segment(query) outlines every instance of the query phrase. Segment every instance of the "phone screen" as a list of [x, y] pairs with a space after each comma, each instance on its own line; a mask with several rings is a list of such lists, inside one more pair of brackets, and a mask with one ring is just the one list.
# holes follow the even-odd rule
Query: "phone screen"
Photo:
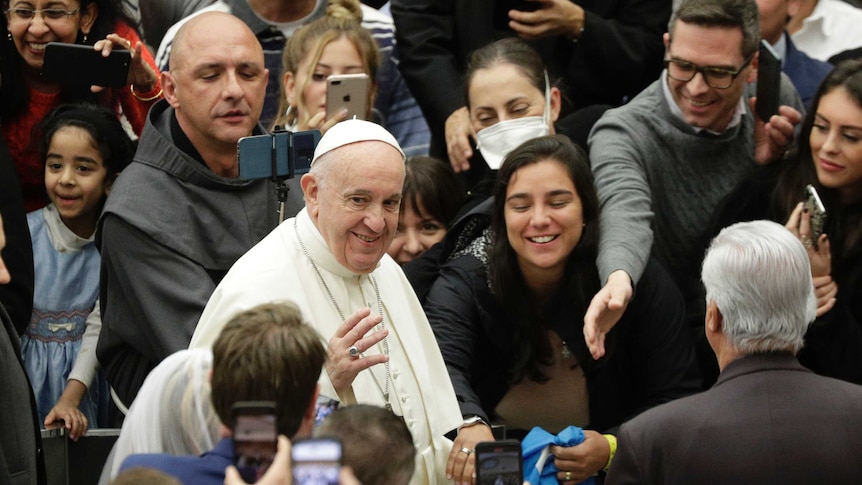
[[292, 176], [298, 176], [309, 172], [315, 149], [321, 137], [320, 131], [316, 130], [310, 130], [308, 131], [296, 132], [292, 134], [292, 149], [293, 167]]
[[332, 412], [338, 408], [340, 404], [339, 401], [332, 399], [321, 394], [319, 394], [316, 401], [315, 414], [314, 427], [319, 426]]
[[260, 479], [272, 463], [277, 450], [277, 431], [275, 410], [274, 406], [251, 405], [237, 407], [235, 404], [234, 409], [235, 423], [233, 432], [234, 446], [234, 463], [243, 479], [248, 483], [253, 483]]
[[491, 442], [479, 442], [475, 448], [476, 470], [476, 485], [521, 485], [523, 481], [522, 459], [521, 444], [516, 440], [502, 440]]
[[340, 441], [332, 438], [296, 439], [291, 448], [293, 467], [293, 485], [337, 485], [341, 464], [342, 447]]

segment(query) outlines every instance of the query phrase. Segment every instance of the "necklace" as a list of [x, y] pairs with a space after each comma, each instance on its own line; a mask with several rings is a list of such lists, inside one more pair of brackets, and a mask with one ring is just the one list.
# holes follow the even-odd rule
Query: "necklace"
[[565, 341], [561, 341], [562, 343], [562, 348], [560, 354], [563, 359], [567, 359], [572, 357], [574, 355], [568, 347]]
[[[304, 254], [314, 270], [319, 280], [342, 321], [346, 320], [345, 316], [325, 281], [315, 262], [311, 257], [302, 240], [299, 234], [297, 224], [297, 220], [295, 217], [294, 224], [295, 234], [298, 242]], [[388, 359], [384, 364], [385, 372], [385, 377], [384, 386], [381, 385], [377, 377], [370, 367], [367, 369], [371, 376], [375, 384], [381, 393], [387, 410], [392, 411], [392, 407], [389, 399], [390, 375], [390, 363]], [[383, 318], [382, 303], [378, 286], [373, 276], [369, 274], [368, 276], [373, 286], [377, 302], [378, 314]], [[382, 339], [383, 349], [383, 355], [389, 356], [388, 338]], [[380, 323], [375, 330], [381, 330], [385, 329], [385, 323], [382, 319]]]

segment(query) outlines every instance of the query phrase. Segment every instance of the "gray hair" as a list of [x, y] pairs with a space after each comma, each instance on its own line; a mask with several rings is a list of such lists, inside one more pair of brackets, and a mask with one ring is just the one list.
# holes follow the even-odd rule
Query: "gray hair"
[[816, 304], [808, 254], [798, 239], [783, 226], [769, 221], [754, 221], [735, 224], [724, 229], [711, 243], [703, 262], [702, 280], [706, 289], [706, 302], [714, 301], [723, 318], [723, 332], [737, 350], [745, 354], [775, 351], [799, 352], [809, 323], [815, 319]]
[[673, 40], [675, 27], [677, 20], [694, 25], [706, 27], [740, 28], [743, 34], [742, 49], [742, 56], [747, 58], [758, 50], [760, 39], [759, 11], [755, 0], [681, 0], [672, 14], [668, 26], [668, 30], [671, 41]]

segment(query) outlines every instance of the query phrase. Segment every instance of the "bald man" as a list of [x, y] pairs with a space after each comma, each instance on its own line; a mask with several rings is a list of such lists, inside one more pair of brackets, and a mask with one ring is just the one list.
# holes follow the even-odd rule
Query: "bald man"
[[[99, 226], [102, 259], [100, 296], [103, 324], [97, 349], [99, 359], [120, 405], [130, 405], [148, 372], [166, 356], [187, 346], [201, 313], [213, 290], [233, 263], [277, 225], [275, 192], [269, 181], [250, 181], [237, 178], [237, 139], [264, 132], [259, 122], [268, 77], [260, 44], [244, 22], [226, 13], [209, 13], [190, 20], [178, 35], [168, 72], [160, 73], [166, 98], [152, 107], [133, 162], [116, 181]], [[297, 194], [289, 211], [297, 211], [302, 202]]]
[[301, 184], [307, 205], [296, 217], [287, 220], [237, 262], [215, 291], [202, 316], [192, 340], [192, 347], [211, 347], [226, 322], [237, 313], [266, 302], [295, 301], [310, 324], [328, 341], [328, 359], [319, 381], [321, 394], [345, 405], [360, 403], [384, 406], [403, 418], [412, 435], [416, 456], [413, 484], [451, 484], [444, 474], [453, 442], [443, 436], [463, 423], [453, 388], [430, 325], [414, 292], [398, 264], [385, 253], [396, 232], [405, 171], [404, 154], [395, 138], [381, 126], [362, 120], [341, 121], [324, 134], [315, 152], [310, 172], [302, 177]]

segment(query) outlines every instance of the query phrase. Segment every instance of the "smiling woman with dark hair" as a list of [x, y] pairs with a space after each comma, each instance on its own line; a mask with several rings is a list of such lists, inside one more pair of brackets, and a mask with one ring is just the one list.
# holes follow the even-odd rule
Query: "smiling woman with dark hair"
[[[803, 121], [797, 151], [786, 163], [761, 168], [755, 175], [731, 192], [718, 208], [710, 230], [705, 235], [702, 247], [706, 247], [707, 238], [734, 222], [767, 219], [782, 223], [799, 238], [808, 250], [818, 306], [817, 318], [810, 326], [799, 359], [802, 364], [819, 374], [862, 384], [862, 260], [862, 134], [862, 60], [841, 63], [826, 77], [813, 98], [811, 108]], [[811, 214], [804, 210], [803, 203], [808, 183], [815, 187], [827, 211], [822, 235], [818, 237], [811, 229]]]
[[[162, 95], [155, 62], [135, 29], [136, 25], [124, 12], [119, 0], [2, 0], [3, 30], [0, 34], [0, 74], [2, 78], [0, 89], [0, 131], [15, 162], [27, 212], [43, 207], [47, 202], [43, 181], [44, 172], [38, 152], [38, 141], [32, 138], [33, 128], [54, 108], [64, 102], [86, 101], [104, 105], [126, 120], [137, 135], [141, 133], [148, 110]], [[76, 86], [44, 80], [41, 76], [46, 44], [50, 42], [84, 45], [103, 52], [122, 48], [131, 50], [131, 60], [127, 85], [121, 88], [111, 88], [95, 93], [86, 85]]]
[[622, 320], [608, 335], [608, 354], [598, 362], [589, 355], [583, 335], [583, 318], [587, 305], [600, 286], [595, 261], [599, 208], [586, 155], [563, 135], [533, 138], [508, 153], [498, 173], [493, 198], [475, 208], [473, 222], [455, 232], [455, 245], [424, 305], [451, 377], [466, 424], [460, 428], [448, 465], [457, 482], [469, 479], [473, 470], [472, 450], [477, 442], [494, 440], [487, 422], [501, 423], [516, 434], [538, 425], [555, 434], [571, 424], [586, 429], [583, 443], [574, 447], [552, 448], [560, 482], [580, 482], [608, 465], [615, 441], [613, 430], [623, 421], [648, 408], [699, 390], [692, 345], [681, 321], [684, 314], [681, 295], [658, 264], [650, 263]]

